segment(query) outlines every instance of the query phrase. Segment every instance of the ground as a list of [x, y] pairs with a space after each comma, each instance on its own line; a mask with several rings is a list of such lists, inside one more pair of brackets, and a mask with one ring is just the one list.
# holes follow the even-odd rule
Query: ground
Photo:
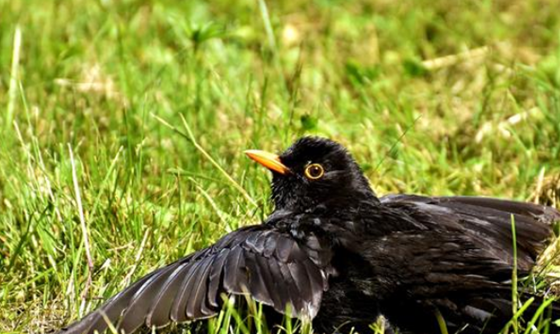
[[[482, 195], [560, 205], [560, 20], [557, 0], [477, 1], [413, 0], [304, 1], [228, 0], [204, 1], [138, 0], [116, 1], [108, 0], [26, 1], [0, 0], [0, 133], [0, 332], [46, 332], [91, 309], [144, 274], [206, 245], [239, 226], [257, 223], [271, 211], [268, 173], [242, 155], [249, 147], [279, 152], [304, 133], [325, 136], [344, 143], [356, 157], [378, 194], [401, 192], [440, 195]], [[546, 275], [551, 284], [560, 274], [553, 266]]]

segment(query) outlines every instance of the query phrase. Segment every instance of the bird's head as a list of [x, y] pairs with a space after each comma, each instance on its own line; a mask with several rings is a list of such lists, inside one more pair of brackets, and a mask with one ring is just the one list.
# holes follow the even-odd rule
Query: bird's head
[[343, 146], [328, 139], [317, 137], [303, 137], [290, 146], [286, 151], [279, 155], [257, 150], [250, 150], [245, 152], [249, 157], [272, 171], [273, 175], [272, 184], [272, 196], [276, 209], [287, 209], [297, 211], [304, 211], [320, 204], [329, 206], [350, 205], [362, 199], [375, 199], [375, 195], [357, 163]]

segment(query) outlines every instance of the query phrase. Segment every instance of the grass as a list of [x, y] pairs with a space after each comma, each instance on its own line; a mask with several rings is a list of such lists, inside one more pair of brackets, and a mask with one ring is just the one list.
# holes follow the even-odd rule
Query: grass
[[[354, 153], [379, 194], [398, 192], [446, 195], [460, 194], [502, 197], [560, 205], [560, 22], [554, 0], [479, 1], [409, 0], [308, 1], [220, 0], [212, 1], [130, 0], [0, 1], [0, 107], [0, 193], [0, 333], [45, 332], [83, 314], [142, 275], [206, 245], [239, 226], [257, 223], [270, 212], [268, 175], [243, 156], [243, 149], [256, 148], [280, 151], [302, 134], [320, 134], [342, 142]], [[560, 276], [560, 268], [554, 266], [545, 273], [550, 283]], [[192, 137], [183, 138], [159, 119], [185, 132], [187, 123]]]

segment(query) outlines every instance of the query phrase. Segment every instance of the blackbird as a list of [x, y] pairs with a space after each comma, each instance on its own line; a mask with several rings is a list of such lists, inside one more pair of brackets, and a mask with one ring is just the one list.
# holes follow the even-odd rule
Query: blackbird
[[[88, 315], [58, 332], [69, 334], [101, 332], [108, 328], [107, 321], [123, 333], [131, 333], [142, 327], [159, 328], [169, 324], [211, 318], [221, 310], [224, 295], [236, 296], [247, 295], [266, 306], [274, 313], [312, 320], [315, 331], [321, 333], [348, 332], [353, 328], [361, 333], [369, 332], [368, 326], [382, 313], [400, 333], [439, 333], [443, 325], [451, 333], [497, 333], [512, 318], [511, 279], [515, 260], [519, 275], [528, 275], [551, 232], [551, 223], [560, 220], [560, 213], [553, 208], [534, 204], [479, 197], [426, 197], [410, 195], [391, 195], [378, 198], [358, 165], [344, 147], [334, 141], [317, 137], [302, 137], [280, 155], [254, 150], [246, 151], [248, 156], [272, 171], [272, 199], [276, 209], [262, 224], [243, 227], [226, 235], [209, 247], [189, 255], [140, 279]], [[512, 218], [515, 223], [515, 246], [511, 225]]]

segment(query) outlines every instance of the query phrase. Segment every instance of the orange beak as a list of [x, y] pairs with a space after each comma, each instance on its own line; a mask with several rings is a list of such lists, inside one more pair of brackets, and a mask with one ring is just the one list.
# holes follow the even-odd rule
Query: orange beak
[[289, 168], [284, 165], [280, 160], [278, 155], [264, 151], [260, 150], [246, 150], [245, 153], [248, 157], [270, 170], [277, 172], [284, 175], [290, 172]]

